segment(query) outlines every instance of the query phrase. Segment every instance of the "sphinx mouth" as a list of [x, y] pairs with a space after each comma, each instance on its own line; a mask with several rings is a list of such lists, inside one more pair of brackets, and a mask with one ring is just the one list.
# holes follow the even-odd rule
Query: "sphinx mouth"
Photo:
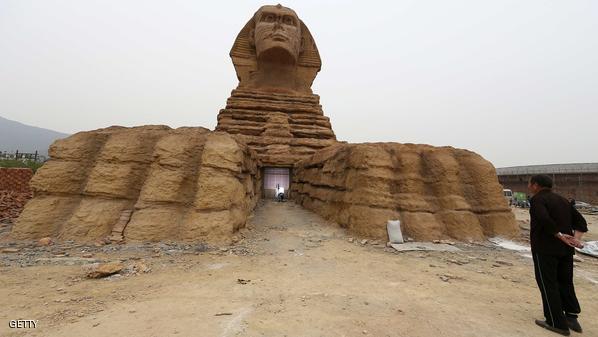
[[287, 41], [288, 39], [288, 37], [282, 34], [278, 33], [274, 33], [269, 36], [269, 38], [275, 41]]

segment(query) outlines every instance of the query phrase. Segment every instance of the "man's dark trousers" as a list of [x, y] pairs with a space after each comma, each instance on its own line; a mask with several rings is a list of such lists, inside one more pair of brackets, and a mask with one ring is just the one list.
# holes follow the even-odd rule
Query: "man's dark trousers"
[[536, 280], [542, 296], [543, 308], [544, 313], [547, 323], [557, 328], [567, 330], [568, 326], [565, 318], [565, 314], [570, 317], [576, 317], [580, 312], [580, 306], [575, 293], [573, 282], [573, 255], [566, 255], [560, 256], [534, 253], [533, 257]]

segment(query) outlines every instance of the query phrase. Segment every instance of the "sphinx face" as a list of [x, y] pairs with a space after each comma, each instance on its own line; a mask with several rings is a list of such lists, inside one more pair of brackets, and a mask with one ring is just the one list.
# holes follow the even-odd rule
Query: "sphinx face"
[[258, 60], [265, 60], [280, 63], [296, 63], [299, 57], [301, 45], [301, 31], [300, 22], [295, 12], [288, 8], [280, 6], [262, 6], [254, 16], [255, 24], [254, 39]]

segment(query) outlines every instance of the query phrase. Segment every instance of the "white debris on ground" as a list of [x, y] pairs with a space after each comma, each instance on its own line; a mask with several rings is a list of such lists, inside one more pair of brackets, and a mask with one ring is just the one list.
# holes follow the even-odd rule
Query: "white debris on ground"
[[388, 220], [387, 225], [387, 230], [389, 238], [389, 241], [394, 244], [397, 244], [404, 243], [403, 235], [402, 234], [400, 224], [400, 220]]
[[392, 243], [390, 246], [398, 251], [446, 251], [450, 252], [461, 251], [460, 249], [452, 245], [448, 244], [439, 243], [423, 242], [405, 242], [407, 243], [396, 244]]
[[583, 254], [595, 257], [598, 257], [598, 241], [589, 241], [584, 243], [584, 247], [582, 249], [576, 248], [577, 251]]
[[522, 252], [531, 252], [531, 248], [530, 247], [513, 241], [498, 237], [493, 237], [495, 238], [489, 238], [488, 240], [494, 244], [505, 249], [517, 251]]

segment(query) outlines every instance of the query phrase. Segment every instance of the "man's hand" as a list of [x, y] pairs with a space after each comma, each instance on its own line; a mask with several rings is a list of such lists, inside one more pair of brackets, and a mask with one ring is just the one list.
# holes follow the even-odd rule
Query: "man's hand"
[[558, 238], [566, 244], [572, 247], [577, 248], [583, 248], [583, 243], [579, 240], [573, 236], [566, 234], [559, 233], [556, 238]]

